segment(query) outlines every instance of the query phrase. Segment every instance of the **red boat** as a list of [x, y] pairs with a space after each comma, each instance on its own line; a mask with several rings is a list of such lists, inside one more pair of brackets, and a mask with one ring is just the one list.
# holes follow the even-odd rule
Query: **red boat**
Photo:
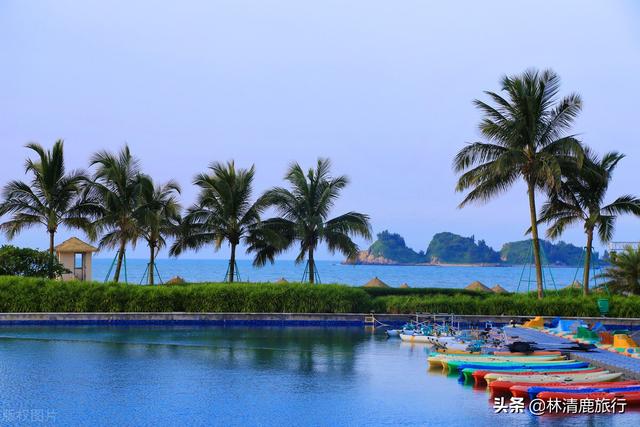
[[586, 399], [605, 399], [609, 400], [616, 399], [619, 401], [624, 400], [627, 406], [636, 406], [640, 405], [640, 392], [619, 392], [611, 393], [603, 392], [581, 393], [546, 392], [542, 392], [537, 395], [537, 398], [544, 400], [557, 399], [574, 399], [578, 401]]
[[[600, 372], [605, 370], [601, 368], [583, 369], [577, 370], [559, 371], [555, 371], [551, 368], [547, 371], [540, 370], [536, 371], [525, 371], [517, 372], [499, 371], [507, 375], [536, 375], [549, 373], [550, 374], [560, 374], [577, 373], [575, 372], [584, 373], [589, 373]], [[477, 370], [472, 373], [474, 380], [474, 384], [477, 386], [484, 385], [485, 383], [484, 375], [494, 372], [489, 370]]]
[[547, 387], [560, 388], [568, 390], [575, 390], [583, 388], [616, 388], [634, 386], [640, 386], [640, 381], [628, 381], [607, 382], [589, 383], [573, 383], [569, 384], [563, 383], [544, 383], [546, 384], [518, 383], [508, 389], [514, 397], [521, 397], [528, 398], [528, 391], [530, 387]]
[[[566, 384], [581, 386], [587, 386], [594, 383], [584, 382], [571, 382], [569, 383], [565, 382], [537, 383], [533, 383], [524, 381], [520, 382], [510, 381], [494, 381], [489, 384], [489, 388], [492, 395], [511, 395], [511, 387], [518, 386], [525, 386], [529, 387], [534, 386], [547, 386], [568, 385]], [[526, 397], [521, 395], [518, 397]]]

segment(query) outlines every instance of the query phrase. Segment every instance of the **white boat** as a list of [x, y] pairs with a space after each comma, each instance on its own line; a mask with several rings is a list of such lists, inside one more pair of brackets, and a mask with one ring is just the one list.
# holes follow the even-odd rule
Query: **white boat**
[[415, 343], [429, 344], [443, 348], [457, 350], [464, 350], [468, 347], [468, 343], [458, 342], [455, 337], [451, 336], [436, 336], [416, 334], [410, 335], [401, 332], [400, 336], [401, 340], [406, 342]]

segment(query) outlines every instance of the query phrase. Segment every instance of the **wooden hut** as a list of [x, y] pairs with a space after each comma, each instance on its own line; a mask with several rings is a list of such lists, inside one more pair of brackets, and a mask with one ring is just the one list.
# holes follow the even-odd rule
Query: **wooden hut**
[[75, 237], [73, 237], [54, 247], [59, 262], [71, 272], [62, 275], [62, 280], [68, 281], [73, 280], [92, 281], [92, 254], [98, 250], [98, 249], [86, 243]]
[[400, 285], [399, 288], [407, 289], [411, 287], [406, 283], [404, 283]]

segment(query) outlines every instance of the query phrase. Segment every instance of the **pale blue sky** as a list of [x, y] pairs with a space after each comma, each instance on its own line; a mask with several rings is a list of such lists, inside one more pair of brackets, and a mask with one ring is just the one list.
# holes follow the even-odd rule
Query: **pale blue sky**
[[[257, 165], [257, 191], [279, 183], [287, 165], [292, 159], [309, 166], [319, 155], [333, 159], [336, 173], [347, 173], [352, 182], [335, 208], [335, 215], [351, 209], [369, 213], [376, 232], [387, 228], [402, 234], [414, 249], [425, 249], [433, 234], [445, 230], [486, 239], [497, 250], [503, 242], [522, 238], [528, 219], [526, 196], [521, 186], [484, 206], [456, 209], [462, 196], [453, 192], [456, 178], [451, 169], [451, 159], [465, 142], [476, 140], [479, 116], [470, 102], [485, 90], [497, 90], [500, 75], [520, 72], [528, 67], [553, 68], [562, 76], [564, 92], [577, 91], [584, 97], [584, 110], [574, 129], [599, 152], [616, 149], [629, 155], [618, 168], [610, 195], [638, 192], [640, 158], [639, 108], [640, 33], [638, 5], [631, 1], [422, 1], [332, 0], [312, 1], [276, 0], [182, 1], [5, 1], [0, 1], [0, 145], [2, 152], [0, 183], [23, 176], [24, 144], [33, 140], [49, 146], [56, 138], [64, 138], [69, 167], [86, 167], [89, 155], [100, 148], [118, 149], [126, 141], [143, 163], [144, 169], [158, 180], [176, 179], [184, 186], [183, 203], [188, 204], [194, 200], [193, 175], [204, 170], [211, 161], [234, 159], [239, 166]], [[617, 225], [616, 240], [640, 240], [640, 219], [623, 217]], [[36, 228], [14, 239], [16, 244], [47, 247], [45, 231]], [[583, 245], [581, 229], [568, 231], [564, 240]], [[187, 256], [222, 257], [208, 249]], [[57, 241], [78, 233], [60, 232]], [[146, 257], [147, 249], [139, 246], [136, 255]]]

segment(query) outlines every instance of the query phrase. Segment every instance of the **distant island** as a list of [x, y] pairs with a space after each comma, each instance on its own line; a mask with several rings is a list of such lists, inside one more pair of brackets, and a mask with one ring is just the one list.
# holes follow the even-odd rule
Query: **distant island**
[[[386, 265], [424, 265], [445, 266], [449, 265], [490, 266], [495, 266], [525, 264], [532, 262], [531, 247], [531, 239], [505, 243], [499, 252], [488, 246], [484, 240], [476, 240], [475, 236], [465, 237], [449, 232], [443, 232], [435, 234], [426, 251], [417, 251], [407, 246], [403, 237], [398, 234], [385, 230], [377, 235], [377, 240], [366, 250], [360, 252], [355, 261], [344, 261], [349, 264]], [[574, 266], [582, 263], [583, 249], [574, 245], [561, 241], [556, 244], [542, 239], [540, 242], [545, 264], [556, 266]], [[592, 264], [597, 265], [606, 262], [607, 254], [605, 250], [605, 259], [600, 259], [598, 252], [594, 252], [592, 256]]]

